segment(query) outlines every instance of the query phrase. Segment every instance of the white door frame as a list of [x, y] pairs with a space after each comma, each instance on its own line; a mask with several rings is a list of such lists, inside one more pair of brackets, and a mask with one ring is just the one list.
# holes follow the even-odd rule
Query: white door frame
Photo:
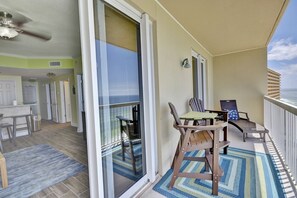
[[50, 120], [52, 119], [51, 102], [50, 95], [50, 87], [49, 83], [47, 83], [45, 84], [46, 94], [46, 103], [47, 115], [47, 119]]
[[[98, 92], [96, 60], [96, 51], [94, 29], [94, 9], [93, 1], [89, 1], [79, 0], [79, 10], [80, 20], [81, 40], [83, 71], [83, 78], [88, 80], [84, 82], [84, 99], [85, 103], [87, 136], [89, 178], [90, 186], [90, 197], [104, 197], [104, 184], [102, 170], [101, 141], [100, 135], [99, 112]], [[124, 196], [128, 196], [133, 194], [142, 186], [146, 184], [149, 179], [150, 183], [155, 181], [156, 167], [156, 120], [154, 93], [154, 76], [152, 56], [152, 49], [150, 49], [152, 43], [150, 40], [152, 37], [150, 31], [152, 27], [150, 24], [148, 15], [143, 15], [143, 20], [141, 13], [124, 1], [122, 0], [106, 0], [109, 4], [120, 10], [135, 20], [141, 22], [142, 52], [143, 71], [144, 101], [144, 119], [147, 120], [145, 127], [146, 135], [145, 142], [146, 146], [147, 168], [147, 175], [140, 180], [131, 188], [127, 192], [122, 195]]]
[[66, 121], [65, 116], [66, 118], [66, 114], [65, 110], [66, 108], [65, 105], [66, 107], [65, 100], [65, 94], [64, 85], [64, 81], [59, 81], [60, 93], [60, 116], [59, 123], [65, 123]]
[[83, 132], [82, 117], [83, 105], [83, 101], [82, 84], [82, 75], [78, 75], [76, 76], [77, 80], [77, 86], [76, 90], [77, 100], [77, 121], [78, 119], [77, 128], [77, 132]]
[[102, 158], [100, 150], [101, 144], [99, 117], [98, 92], [97, 78], [96, 57], [95, 35], [94, 20], [94, 12], [93, 1], [79, 0], [79, 13], [80, 27], [81, 47], [83, 71], [83, 79], [89, 79], [84, 82], [83, 88], [84, 94], [84, 104], [86, 120], [86, 129], [88, 132], [86, 133], [87, 139], [88, 163], [89, 176], [90, 192], [90, 197], [104, 197], [104, 185], [102, 181], [103, 176], [102, 169]]
[[[51, 109], [52, 119], [53, 121], [58, 123], [59, 121], [59, 115], [57, 99], [56, 82], [54, 81], [53, 80], [50, 84], [50, 89], [51, 101], [50, 99], [51, 103]], [[55, 115], [56, 115], [56, 117], [52, 116]], [[54, 100], [54, 101], [52, 100], [53, 98]]]
[[66, 122], [71, 122], [72, 124], [72, 115], [71, 102], [70, 93], [71, 95], [70, 90], [70, 81], [68, 80], [69, 81], [64, 81], [64, 86], [65, 102], [65, 108]]
[[[70, 89], [70, 85], [69, 81], [59, 81], [60, 91], [60, 99], [61, 103], [60, 112], [60, 118], [59, 122], [62, 123], [70, 122], [71, 120], [71, 107], [68, 106], [68, 102], [70, 102], [70, 92], [69, 94]], [[67, 92], [69, 93], [66, 93]]]

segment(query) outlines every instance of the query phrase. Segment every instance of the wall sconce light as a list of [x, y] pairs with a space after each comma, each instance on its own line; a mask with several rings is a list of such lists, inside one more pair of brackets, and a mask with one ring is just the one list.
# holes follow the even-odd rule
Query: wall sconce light
[[191, 64], [190, 66], [188, 58], [186, 58], [182, 61], [181, 66], [184, 68], [191, 68]]

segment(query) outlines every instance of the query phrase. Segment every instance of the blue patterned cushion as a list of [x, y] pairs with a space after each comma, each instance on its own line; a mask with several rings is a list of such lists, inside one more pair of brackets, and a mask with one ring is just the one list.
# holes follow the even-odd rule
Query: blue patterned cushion
[[229, 120], [238, 120], [239, 119], [238, 112], [235, 110], [229, 110], [228, 112], [228, 116]]

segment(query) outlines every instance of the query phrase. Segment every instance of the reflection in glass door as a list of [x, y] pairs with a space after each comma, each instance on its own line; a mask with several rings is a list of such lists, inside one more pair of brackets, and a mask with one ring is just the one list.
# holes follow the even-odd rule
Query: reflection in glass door
[[101, 144], [104, 179], [104, 188], [106, 197], [119, 197], [146, 174], [146, 163], [144, 139], [143, 106], [142, 71], [141, 67], [140, 34], [140, 24], [117, 10], [97, 0], [95, 12], [95, 22], [97, 61], [98, 72], [99, 102]]

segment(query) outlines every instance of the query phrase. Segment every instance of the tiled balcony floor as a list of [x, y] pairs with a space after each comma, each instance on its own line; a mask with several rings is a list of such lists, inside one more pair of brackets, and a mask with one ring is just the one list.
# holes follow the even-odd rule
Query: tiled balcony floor
[[[244, 143], [242, 139], [242, 134], [239, 130], [234, 127], [229, 125], [229, 129], [228, 138], [231, 142], [230, 146], [232, 147], [259, 152], [264, 153], [268, 153], [272, 155], [274, 159], [274, 155], [275, 156], [275, 160], [278, 160], [275, 151], [271, 142], [268, 136], [266, 136], [266, 144], [261, 141], [257, 139], [249, 138]], [[156, 182], [147, 189], [140, 197], [145, 198], [152, 198], [150, 197], [159, 198], [163, 198], [165, 197], [152, 189], [153, 187], [161, 178], [159, 178]], [[297, 196], [292, 193], [292, 188], [284, 171], [282, 178], [282, 180], [285, 184], [285, 191], [287, 192], [286, 197], [295, 197]], [[257, 133], [253, 136], [257, 137]], [[282, 170], [282, 167], [280, 167], [279, 170]], [[252, 137], [250, 134], [248, 135]]]

